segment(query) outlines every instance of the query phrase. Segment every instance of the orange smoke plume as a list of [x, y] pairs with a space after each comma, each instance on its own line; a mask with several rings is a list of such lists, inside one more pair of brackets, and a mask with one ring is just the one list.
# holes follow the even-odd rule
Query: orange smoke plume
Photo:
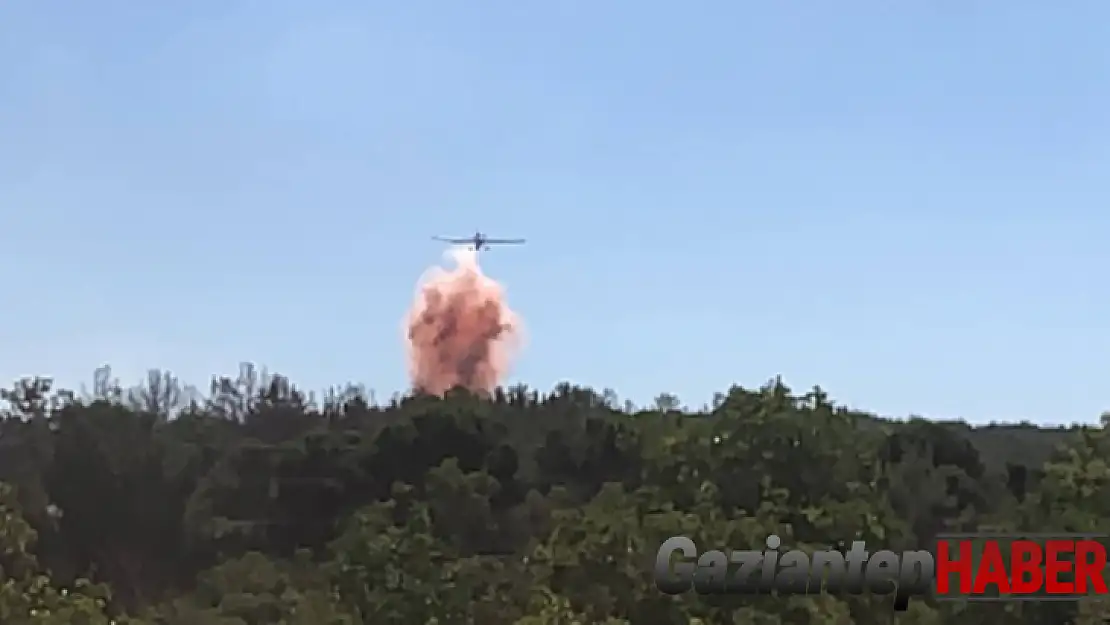
[[440, 395], [457, 385], [476, 393], [488, 394], [503, 380], [521, 343], [522, 327], [516, 315], [507, 305], [501, 286], [481, 272], [477, 260], [477, 252], [464, 248], [452, 248], [447, 254], [457, 267], [449, 270], [435, 266], [423, 276], [419, 284], [413, 305], [406, 318], [405, 333], [410, 380], [414, 389], [427, 393]]

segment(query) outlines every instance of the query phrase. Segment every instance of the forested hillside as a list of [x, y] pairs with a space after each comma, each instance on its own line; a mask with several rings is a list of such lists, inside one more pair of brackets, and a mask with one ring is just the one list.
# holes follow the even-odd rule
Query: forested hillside
[[485, 400], [460, 391], [445, 397], [404, 397], [380, 405], [354, 387], [315, 397], [298, 392], [287, 379], [260, 375], [246, 366], [236, 378], [216, 380], [204, 397], [182, 388], [172, 377], [155, 372], [144, 387], [123, 391], [102, 371], [88, 392], [58, 392], [45, 380], [24, 380], [9, 391], [0, 433], [0, 541], [0, 623], [192, 625], [390, 625], [723, 624], [1090, 625], [1110, 616], [1110, 605], [1086, 603], [960, 604], [916, 600], [897, 618], [887, 597], [669, 597], [654, 588], [649, 566], [662, 540], [679, 532], [716, 546], [756, 545], [773, 532], [790, 545], [824, 545], [856, 537], [892, 548], [913, 548], [940, 532], [981, 528], [1074, 531], [1110, 530], [1110, 440], [1103, 429], [1042, 430], [1031, 426], [969, 427], [961, 423], [889, 422], [838, 407], [819, 389], [797, 394], [776, 381], [760, 389], [730, 388], [701, 411], [682, 411], [668, 395], [644, 411], [623, 404], [615, 394], [563, 385], [546, 394], [514, 387]]

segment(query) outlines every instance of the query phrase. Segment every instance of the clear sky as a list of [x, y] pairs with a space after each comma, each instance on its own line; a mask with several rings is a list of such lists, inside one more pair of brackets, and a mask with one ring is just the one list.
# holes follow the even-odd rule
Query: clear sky
[[528, 237], [528, 245], [485, 254], [486, 272], [505, 283], [511, 304], [526, 320], [529, 339], [512, 378], [545, 389], [562, 379], [607, 388], [643, 403], [665, 390], [696, 406], [734, 382], [752, 387], [777, 374], [799, 389], [820, 383], [838, 400], [885, 414], [1047, 422], [1092, 421], [1110, 402], [1110, 4], [1103, 0], [962, 0], [879, 2], [630, 2], [191, 0], [184, 2], [10, 0], [0, 4], [0, 260], [10, 279], [0, 295], [0, 377], [50, 373], [72, 386], [106, 361], [129, 383], [150, 365], [168, 368], [194, 383], [253, 359], [313, 389], [356, 380], [384, 395], [406, 386], [399, 326], [421, 272], [441, 258], [433, 234]]

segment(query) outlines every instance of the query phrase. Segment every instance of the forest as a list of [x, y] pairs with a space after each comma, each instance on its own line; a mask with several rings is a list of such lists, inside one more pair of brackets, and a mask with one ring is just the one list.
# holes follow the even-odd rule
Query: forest
[[246, 365], [231, 376], [217, 376], [203, 393], [156, 369], [138, 386], [123, 387], [101, 368], [88, 389], [64, 390], [41, 378], [19, 380], [4, 392], [0, 441], [0, 623], [6, 625], [572, 625], [1017, 625], [1090, 625], [1110, 619], [1110, 602], [1098, 597], [1075, 602], [980, 603], [915, 600], [900, 614], [884, 596], [671, 596], [658, 592], [650, 572], [660, 542], [679, 533], [711, 545], [758, 545], [772, 532], [793, 546], [824, 546], [855, 537], [892, 548], [916, 548], [946, 530], [1110, 531], [1110, 441], [1105, 426], [1041, 428], [1028, 424], [969, 425], [912, 418], [889, 420], [839, 405], [821, 388], [795, 392], [776, 377], [759, 388], [726, 388], [706, 406], [686, 407], [667, 393], [645, 408], [621, 400], [616, 393], [562, 384], [546, 392], [512, 386], [481, 397], [457, 388], [440, 397], [412, 394], [381, 400], [356, 385], [313, 394], [299, 389], [287, 378]]

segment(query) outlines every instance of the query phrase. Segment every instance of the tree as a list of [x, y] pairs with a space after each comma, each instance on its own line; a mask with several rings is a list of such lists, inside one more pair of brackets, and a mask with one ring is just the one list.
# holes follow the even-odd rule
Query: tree
[[8, 625], [66, 625], [77, 623], [92, 625], [109, 625], [114, 622], [106, 608], [110, 595], [106, 586], [93, 584], [83, 579], [76, 580], [72, 588], [57, 587], [48, 574], [41, 569], [32, 551], [37, 538], [36, 532], [23, 517], [14, 490], [8, 485], [0, 484], [0, 595], [0, 621]]
[[[77, 396], [40, 379], [20, 380], [6, 394], [0, 428], [0, 496], [0, 623], [20, 625], [64, 623], [160, 625], [548, 625], [578, 623], [657, 625], [890, 625], [894, 616], [889, 600], [872, 596], [708, 597], [662, 595], [654, 586], [649, 562], [663, 540], [678, 533], [710, 545], [760, 545], [770, 533], [804, 549], [858, 538], [895, 548], [916, 548], [939, 532], [981, 530], [1110, 531], [1110, 436], [1104, 427], [1070, 429], [885, 420], [837, 405], [821, 387], [798, 394], [777, 378], [756, 389], [729, 387], [698, 413], [685, 411], [675, 396], [662, 393], [651, 410], [621, 405], [616, 393], [562, 383], [546, 394], [519, 385], [484, 398], [456, 388], [443, 396], [407, 395], [380, 406], [356, 385], [328, 392], [318, 401], [285, 378], [244, 364], [234, 376], [215, 376], [208, 396], [198, 395], [167, 372], [153, 371], [137, 388], [123, 389], [106, 368], [98, 372], [92, 393]], [[1105, 602], [1006, 605], [938, 603], [920, 599], [896, 619], [902, 625], [1090, 625], [1108, 617]]]

